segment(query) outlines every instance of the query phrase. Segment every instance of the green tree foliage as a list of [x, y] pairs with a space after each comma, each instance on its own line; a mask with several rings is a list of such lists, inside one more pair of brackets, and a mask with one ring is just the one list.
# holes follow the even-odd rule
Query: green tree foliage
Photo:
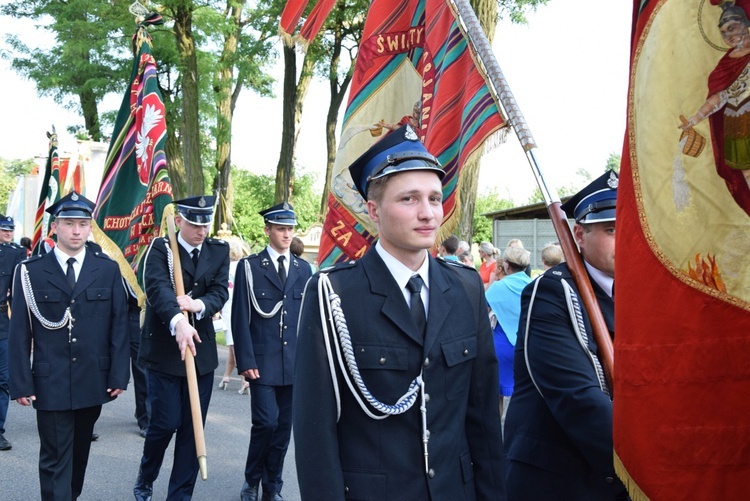
[[492, 224], [492, 220], [482, 215], [490, 212], [512, 208], [515, 204], [510, 200], [502, 199], [495, 190], [477, 196], [476, 200], [473, 224], [474, 231], [470, 242], [479, 244], [484, 241], [492, 242], [493, 231]]
[[[22, 75], [34, 81], [40, 95], [51, 96], [57, 103], [81, 112], [87, 130], [92, 139], [99, 140], [103, 137], [101, 119], [98, 108], [100, 102], [108, 92], [123, 92], [130, 67], [128, 55], [130, 33], [125, 34], [125, 29], [132, 29], [134, 19], [121, 2], [102, 2], [98, 0], [69, 0], [64, 2], [44, 0], [21, 0], [7, 3], [0, 10], [3, 15], [34, 21], [57, 40], [51, 47], [26, 45], [32, 42], [13, 36], [5, 37], [15, 56], [12, 61], [12, 67]], [[49, 38], [43, 36], [33, 38], [33, 43], [41, 43]]]
[[617, 154], [613, 152], [610, 155], [608, 159], [605, 167], [605, 171], [613, 170], [619, 174], [620, 167], [621, 161], [621, 155]]
[[[268, 243], [263, 230], [264, 225], [262, 217], [258, 213], [274, 204], [275, 176], [259, 175], [240, 169], [232, 168], [232, 176], [235, 190], [234, 211], [234, 222], [233, 233], [238, 234], [251, 245], [254, 251], [262, 248]], [[294, 199], [293, 204], [298, 221], [297, 232], [305, 232], [317, 219], [317, 213], [320, 194], [314, 191], [315, 175], [307, 173], [296, 178], [292, 188]]]
[[21, 160], [19, 159], [10, 160], [0, 159], [0, 212], [5, 212], [9, 199], [10, 195], [16, 187], [18, 176], [29, 174], [35, 165], [34, 159]]

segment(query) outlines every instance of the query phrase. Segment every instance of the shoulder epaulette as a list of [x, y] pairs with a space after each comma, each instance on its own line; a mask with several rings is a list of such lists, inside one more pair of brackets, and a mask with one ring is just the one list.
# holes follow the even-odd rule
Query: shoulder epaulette
[[30, 263], [37, 260], [41, 259], [44, 255], [38, 254], [36, 255], [31, 256], [25, 260], [24, 259], [24, 263]]
[[245, 259], [255, 259], [260, 255], [257, 253], [253, 253], [255, 254], [251, 254], [245, 257]]
[[93, 256], [105, 259], [109, 261], [115, 261], [111, 257], [102, 251], [100, 250], [92, 250], [91, 253]]
[[443, 256], [439, 256], [435, 258], [437, 262], [447, 266], [456, 268], [461, 269], [472, 270], [476, 272], [477, 270], [473, 267], [460, 262], [460, 261], [447, 260], [442, 257]]
[[339, 263], [320, 269], [319, 272], [324, 273], [329, 273], [339, 271], [343, 269], [351, 269], [357, 265], [358, 261], [352, 260], [351, 261]]
[[226, 246], [230, 245], [225, 240], [212, 238], [207, 238], [206, 241], [207, 243]]

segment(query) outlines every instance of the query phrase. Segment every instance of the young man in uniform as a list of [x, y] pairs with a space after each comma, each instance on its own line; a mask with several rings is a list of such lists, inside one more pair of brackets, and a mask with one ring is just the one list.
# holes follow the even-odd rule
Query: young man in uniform
[[443, 500], [503, 500], [503, 452], [497, 391], [497, 364], [482, 283], [476, 271], [457, 263], [432, 258], [427, 251], [434, 246], [443, 217], [441, 181], [445, 174], [435, 157], [428, 152], [408, 125], [388, 134], [348, 168], [359, 192], [367, 201], [367, 210], [378, 231], [378, 242], [360, 260], [324, 269], [307, 284], [301, 313], [296, 364], [294, 403], [294, 432], [297, 469], [302, 499]]
[[22, 405], [34, 405], [40, 441], [39, 472], [42, 499], [69, 500], [78, 498], [82, 491], [94, 426], [101, 412], [102, 404], [110, 402], [126, 389], [129, 377], [128, 361], [127, 307], [118, 264], [95, 248], [85, 244], [91, 232], [91, 217], [95, 204], [74, 191], [46, 210], [55, 218], [50, 227], [57, 236], [56, 247], [45, 255], [33, 257], [18, 266], [14, 280], [9, 342], [10, 395]]
[[12, 444], [4, 437], [5, 425], [10, 397], [9, 387], [8, 356], [8, 344], [9, 324], [8, 307], [11, 300], [11, 289], [14, 270], [17, 264], [26, 258], [25, 249], [15, 245], [12, 240], [15, 227], [13, 217], [0, 215], [0, 451], [11, 450]]
[[[507, 486], [509, 499], [538, 500], [558, 499], [581, 500], [627, 499], [627, 493], [615, 474], [613, 462], [612, 402], [597, 355], [598, 348], [593, 336], [589, 315], [566, 263], [551, 268], [524, 289], [521, 299], [521, 310], [514, 362], [515, 388], [505, 423], [505, 444], [507, 452]], [[614, 336], [614, 289], [615, 215], [618, 179], [611, 170], [595, 180], [562, 206], [567, 215], [576, 221], [573, 232], [610, 335]]]
[[[174, 460], [166, 499], [191, 499], [199, 471], [184, 361], [185, 351], [189, 349], [194, 355], [201, 409], [204, 425], [212, 391], [214, 371], [219, 364], [212, 318], [222, 307], [228, 298], [229, 247], [225, 241], [206, 238], [212, 224], [215, 196], [196, 196], [174, 202], [178, 214], [175, 219], [181, 269], [175, 269], [168, 238], [154, 238], [144, 261], [143, 278], [147, 301], [146, 316], [142, 332], [139, 361], [147, 370], [149, 419], [140, 466], [134, 490], [136, 501], [148, 501], [152, 498], [153, 484], [157, 477], [168, 445], [175, 434]], [[185, 289], [184, 295], [177, 295], [173, 285], [173, 273], [182, 273]]]
[[235, 277], [232, 310], [232, 327], [235, 354], [238, 372], [250, 381], [252, 425], [245, 471], [245, 480], [241, 493], [241, 501], [257, 501], [259, 488], [262, 482], [263, 500], [277, 501], [281, 498], [283, 464], [291, 435], [292, 417], [292, 386], [294, 375], [294, 361], [297, 337], [297, 325], [304, 287], [311, 274], [310, 264], [293, 255], [290, 250], [297, 218], [291, 204], [282, 203], [260, 212], [265, 222], [264, 231], [270, 242], [262, 252], [246, 257], [239, 262]]

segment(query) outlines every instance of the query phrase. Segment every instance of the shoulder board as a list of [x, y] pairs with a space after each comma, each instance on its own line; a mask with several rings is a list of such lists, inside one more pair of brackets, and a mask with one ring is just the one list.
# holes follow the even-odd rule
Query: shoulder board
[[38, 254], [30, 257], [23, 261], [23, 263], [30, 263], [38, 260], [45, 256], [43, 255]]
[[345, 269], [351, 269], [357, 265], [358, 261], [352, 260], [351, 261], [340, 263], [335, 264], [331, 266], [326, 267], [319, 270], [320, 273], [329, 273], [339, 271]]
[[435, 257], [436, 261], [446, 266], [456, 268], [476, 271], [475, 268], [462, 263], [459, 261], [445, 260], [442, 256]]
[[96, 257], [105, 259], [109, 261], [114, 261], [114, 259], [113, 259], [102, 251], [100, 250], [93, 250], [89, 253]]
[[260, 256], [256, 253], [252, 254], [251, 254], [245, 257], [244, 259], [249, 259], [247, 260], [254, 259], [255, 259], [259, 257]]
[[228, 246], [229, 244], [225, 240], [212, 238], [207, 238], [204, 243], [208, 243], [210, 244]]

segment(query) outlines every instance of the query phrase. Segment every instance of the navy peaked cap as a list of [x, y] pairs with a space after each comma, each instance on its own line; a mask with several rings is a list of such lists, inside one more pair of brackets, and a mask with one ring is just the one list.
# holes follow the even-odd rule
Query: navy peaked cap
[[96, 206], [95, 202], [93, 202], [75, 191], [71, 191], [68, 195], [60, 199], [54, 204], [45, 210], [56, 218], [68, 218], [85, 219], [92, 218], [92, 214]]
[[287, 202], [278, 204], [259, 212], [259, 214], [263, 216], [265, 224], [274, 224], [288, 226], [296, 226], [296, 216], [292, 205]]
[[387, 134], [383, 139], [376, 143], [349, 166], [351, 176], [357, 189], [364, 199], [367, 199], [367, 189], [370, 181], [392, 174], [405, 171], [420, 170], [434, 171], [442, 181], [445, 173], [436, 157], [429, 153], [414, 130], [407, 124]]
[[5, 216], [1, 214], [0, 215], [0, 230], [10, 231], [14, 230], [15, 227], [14, 220], [11, 216]]
[[206, 226], [211, 224], [213, 220], [214, 210], [215, 196], [209, 196], [201, 195], [178, 200], [173, 202], [176, 206], [177, 211], [182, 218], [195, 225], [202, 226]]
[[614, 221], [618, 186], [619, 180], [617, 173], [610, 170], [592, 182], [560, 206], [569, 218], [574, 218], [577, 223], [590, 223]]

